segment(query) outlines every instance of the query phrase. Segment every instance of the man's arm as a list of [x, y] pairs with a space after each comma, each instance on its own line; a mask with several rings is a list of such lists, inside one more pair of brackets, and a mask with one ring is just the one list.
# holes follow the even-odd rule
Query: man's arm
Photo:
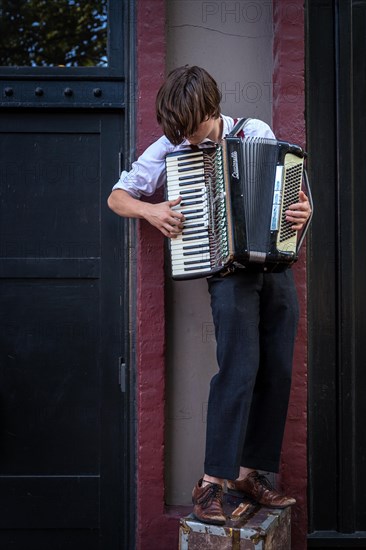
[[165, 201], [161, 203], [153, 204], [141, 201], [134, 198], [125, 191], [121, 189], [115, 189], [108, 198], [108, 205], [111, 210], [121, 217], [145, 219], [152, 225], [161, 231], [165, 237], [174, 238], [181, 232], [183, 226], [184, 216], [178, 211], [172, 209], [182, 201], [181, 196], [173, 201]]

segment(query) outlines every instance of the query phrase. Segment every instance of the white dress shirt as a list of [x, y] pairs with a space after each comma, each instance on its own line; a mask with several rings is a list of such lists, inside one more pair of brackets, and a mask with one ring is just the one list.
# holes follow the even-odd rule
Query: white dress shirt
[[[180, 145], [176, 146], [169, 141], [166, 136], [162, 136], [145, 150], [143, 154], [133, 163], [130, 171], [123, 171], [118, 182], [114, 185], [113, 190], [120, 189], [127, 191], [133, 197], [139, 199], [142, 195], [147, 196], [153, 195], [156, 189], [164, 185], [166, 180], [165, 167], [165, 158], [167, 154], [185, 148], [191, 144], [185, 139]], [[270, 127], [263, 121], [256, 119], [247, 119], [245, 127], [245, 136], [250, 137], [263, 137], [276, 139]], [[234, 126], [234, 119], [224, 115], [220, 115], [223, 121], [223, 132], [222, 137], [228, 134]], [[204, 147], [212, 145], [211, 140], [205, 140], [199, 145]]]

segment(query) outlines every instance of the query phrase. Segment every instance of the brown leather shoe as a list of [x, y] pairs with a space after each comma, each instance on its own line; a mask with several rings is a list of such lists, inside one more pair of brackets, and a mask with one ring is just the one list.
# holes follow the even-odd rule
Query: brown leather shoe
[[244, 480], [228, 481], [227, 483], [228, 491], [232, 493], [243, 494], [250, 497], [261, 505], [272, 508], [283, 508], [294, 505], [296, 502], [295, 498], [288, 497], [277, 492], [266, 477], [262, 475], [259, 475], [257, 471], [254, 471], [247, 476]]
[[220, 484], [210, 483], [203, 487], [202, 486], [202, 479], [200, 479], [192, 491], [192, 501], [194, 505], [193, 514], [199, 521], [206, 523], [218, 525], [222, 525], [226, 522], [226, 518], [223, 512], [223, 489]]

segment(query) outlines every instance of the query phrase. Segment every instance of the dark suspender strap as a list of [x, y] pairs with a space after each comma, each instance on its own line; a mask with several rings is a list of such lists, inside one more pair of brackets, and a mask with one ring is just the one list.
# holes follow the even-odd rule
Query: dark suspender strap
[[232, 130], [228, 135], [228, 137], [235, 137], [237, 136], [241, 133], [240, 137], [244, 137], [243, 127], [245, 123], [248, 119], [246, 118], [242, 118], [240, 119], [234, 119], [234, 126]]

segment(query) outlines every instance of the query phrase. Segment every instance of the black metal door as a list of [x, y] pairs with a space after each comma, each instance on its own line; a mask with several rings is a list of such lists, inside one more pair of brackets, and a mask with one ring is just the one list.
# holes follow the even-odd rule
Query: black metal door
[[[109, 2], [109, 12], [114, 22], [109, 27], [106, 67], [2, 67], [2, 110], [0, 120], [0, 232], [1, 352], [0, 384], [0, 548], [19, 550], [81, 549], [116, 550], [131, 548], [133, 543], [129, 536], [131, 510], [129, 441], [131, 422], [128, 399], [129, 387], [125, 376], [126, 334], [125, 325], [127, 296], [124, 249], [125, 225], [108, 210], [106, 201], [112, 185], [118, 178], [120, 153], [127, 145], [123, 58], [123, 28], [122, 2]], [[69, 2], [71, 7], [81, 3]]]
[[366, 433], [364, 427], [366, 404], [364, 393], [366, 382], [364, 343], [366, 335], [366, 309], [364, 286], [366, 275], [365, 247], [366, 243], [366, 161], [363, 136], [366, 123], [366, 67], [364, 54], [366, 45], [366, 4], [365, 0], [343, 1], [330, 0], [318, 2], [309, 0], [307, 4], [308, 26], [308, 129], [311, 170], [316, 208], [310, 242], [309, 283], [309, 323], [310, 345], [309, 366], [309, 548], [366, 548]]

